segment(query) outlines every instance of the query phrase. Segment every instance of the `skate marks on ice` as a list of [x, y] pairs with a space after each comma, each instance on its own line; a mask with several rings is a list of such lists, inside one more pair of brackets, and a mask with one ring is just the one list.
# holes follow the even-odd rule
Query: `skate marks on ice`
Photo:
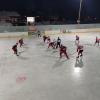
[[23, 51], [18, 52], [19, 55], [25, 52], [27, 50], [23, 50]]
[[18, 54], [17, 58], [23, 60], [28, 60], [29, 58], [21, 55], [21, 54], [27, 51], [25, 50], [18, 52]]
[[50, 54], [49, 56], [49, 54], [47, 55], [47, 54], [42, 56], [44, 57], [47, 58], [45, 57], [50, 58], [59, 59], [59, 56], [55, 55], [57, 56], [53, 55]]
[[21, 48], [25, 49], [20, 52], [20, 53], [24, 53], [25, 52], [30, 48], [26, 45], [22, 46]]
[[53, 49], [52, 54], [60, 52], [58, 50], [54, 50]]
[[38, 44], [37, 42], [37, 46], [45, 46], [45, 43], [41, 42], [39, 42]]
[[82, 44], [86, 46], [97, 47], [99, 50], [100, 48], [100, 46], [94, 45], [95, 44], [85, 43], [87, 44]]
[[58, 58], [60, 59], [56, 60], [55, 64], [51, 67], [54, 69], [60, 67], [62, 67], [65, 62], [69, 60], [70, 59], [64, 58], [66, 59]]
[[19, 53], [19, 55], [23, 53], [28, 52], [26, 51], [30, 48], [28, 46], [27, 48], [25, 47], [26, 48], [23, 47], [24, 50], [21, 50], [17, 53]]
[[29, 58], [21, 56], [21, 54], [25, 53], [25, 51], [26, 53], [29, 48], [30, 47], [26, 46], [21, 48], [24, 50], [20, 50], [18, 53], [19, 57], [18, 55], [19, 58], [25, 60]]
[[94, 46], [94, 44], [87, 43], [85, 44], [82, 45], [89, 46]]
[[78, 58], [76, 57], [75, 67], [79, 67], [80, 68], [84, 67], [83, 60], [82, 56], [81, 58]]
[[69, 53], [69, 56], [72, 56], [77, 53], [76, 51], [72, 53]]
[[48, 48], [44, 51], [49, 52], [53, 50], [50, 48]]
[[29, 58], [21, 55], [21, 54], [26, 52], [26, 50], [24, 50], [19, 52], [18, 51], [18, 56], [17, 57], [22, 60], [28, 60]]
[[27, 44], [26, 44], [22, 46], [24, 47], [23, 48], [27, 49], [28, 51], [29, 48]]
[[20, 55], [16, 57], [18, 57], [18, 59], [25, 60], [30, 60], [28, 59], [30, 58], [26, 57]]
[[51, 52], [51, 54], [59, 53], [59, 50], [57, 49], [47, 48], [46, 50], [47, 52]]

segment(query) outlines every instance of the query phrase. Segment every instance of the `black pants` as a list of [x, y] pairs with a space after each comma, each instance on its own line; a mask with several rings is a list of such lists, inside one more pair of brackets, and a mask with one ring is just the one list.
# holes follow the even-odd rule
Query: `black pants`
[[59, 47], [59, 49], [61, 44], [62, 43], [58, 42], [57, 43], [56, 49], [57, 48]]
[[38, 34], [38, 37], [41, 37], [41, 34]]

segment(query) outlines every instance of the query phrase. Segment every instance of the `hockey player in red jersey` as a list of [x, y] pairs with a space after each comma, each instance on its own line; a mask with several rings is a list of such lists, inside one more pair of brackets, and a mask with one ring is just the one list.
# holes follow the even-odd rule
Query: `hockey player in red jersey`
[[62, 45], [60, 47], [60, 58], [62, 58], [62, 54], [64, 54], [65, 55], [68, 60], [69, 58], [69, 57], [66, 50], [67, 50], [67, 47]]
[[77, 34], [76, 37], [75, 44], [78, 45], [79, 43], [79, 36]]
[[23, 40], [23, 39], [22, 37], [19, 41], [20, 47], [22, 47], [24, 43]]
[[48, 46], [48, 48], [51, 47], [54, 49], [56, 48], [56, 46], [55, 42], [50, 42]]
[[97, 37], [96, 36], [95, 44], [94, 45], [98, 44], [99, 47], [99, 45], [100, 39]]
[[16, 54], [18, 57], [19, 55], [18, 54], [18, 50], [17, 49], [18, 43], [14, 44], [16, 45], [13, 45], [12, 49], [15, 55]]
[[83, 56], [83, 45], [78, 45], [77, 48], [78, 55], [77, 58], [79, 58], [79, 55], [80, 57]]
[[50, 47], [54, 48], [54, 42], [50, 42], [48, 46], [48, 49]]

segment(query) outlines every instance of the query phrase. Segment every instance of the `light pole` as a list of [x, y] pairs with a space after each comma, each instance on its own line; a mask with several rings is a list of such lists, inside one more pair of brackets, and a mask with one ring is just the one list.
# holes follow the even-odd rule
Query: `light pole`
[[80, 0], [80, 5], [79, 10], [77, 23], [80, 24], [81, 13], [82, 5], [83, 0]]

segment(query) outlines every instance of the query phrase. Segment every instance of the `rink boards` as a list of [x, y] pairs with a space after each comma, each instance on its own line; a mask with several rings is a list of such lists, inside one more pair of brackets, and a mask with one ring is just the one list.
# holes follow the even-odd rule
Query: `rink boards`
[[46, 34], [58, 34], [61, 33], [59, 34], [63, 33], [67, 34], [68, 33], [82, 33], [95, 32], [100, 32], [100, 24], [76, 24], [72, 25], [37, 25], [37, 30], [38, 30], [45, 33]]
[[94, 32], [98, 32], [99, 33], [100, 32], [100, 28], [95, 28], [91, 29], [74, 29], [66, 30], [68, 29], [64, 30], [64, 32], [60, 30], [51, 30], [45, 31], [45, 34], [49, 35], [47, 34], [53, 34], [51, 35], [56, 34], [65, 34], [78, 33], [85, 33]]
[[7, 32], [3, 33], [0, 33], [0, 38], [4, 38], [17, 37], [27, 37], [28, 36], [28, 32]]
[[33, 35], [37, 35], [37, 32], [40, 31], [42, 35], [43, 34], [48, 34], [46, 35], [50, 34], [54, 35], [52, 34], [64, 34], [79, 33], [85, 33], [94, 32], [98, 32], [99, 34], [100, 30], [100, 24], [75, 24], [73, 25], [44, 25], [30, 26], [32, 27], [28, 26], [8, 26], [10, 27], [6, 26], [0, 26], [0, 37], [25, 37]]
[[[99, 33], [100, 32], [100, 28], [94, 28], [90, 29], [74, 29], [66, 30], [68, 29], [64, 30], [64, 33], [63, 31], [59, 29], [60, 30], [47, 30], [43, 32], [48, 35], [51, 34], [51, 35], [56, 34], [65, 34], [78, 33], [85, 33], [94, 32], [98, 32]], [[0, 33], [0, 38], [8, 37], [6, 38], [15, 37], [27, 37], [31, 35], [33, 35], [33, 31], [30, 35], [29, 32], [6, 32], [4, 33]], [[41, 31], [42, 35], [43, 33], [42, 32], [44, 31]], [[34, 33], [34, 35], [36, 34], [38, 33]]]

